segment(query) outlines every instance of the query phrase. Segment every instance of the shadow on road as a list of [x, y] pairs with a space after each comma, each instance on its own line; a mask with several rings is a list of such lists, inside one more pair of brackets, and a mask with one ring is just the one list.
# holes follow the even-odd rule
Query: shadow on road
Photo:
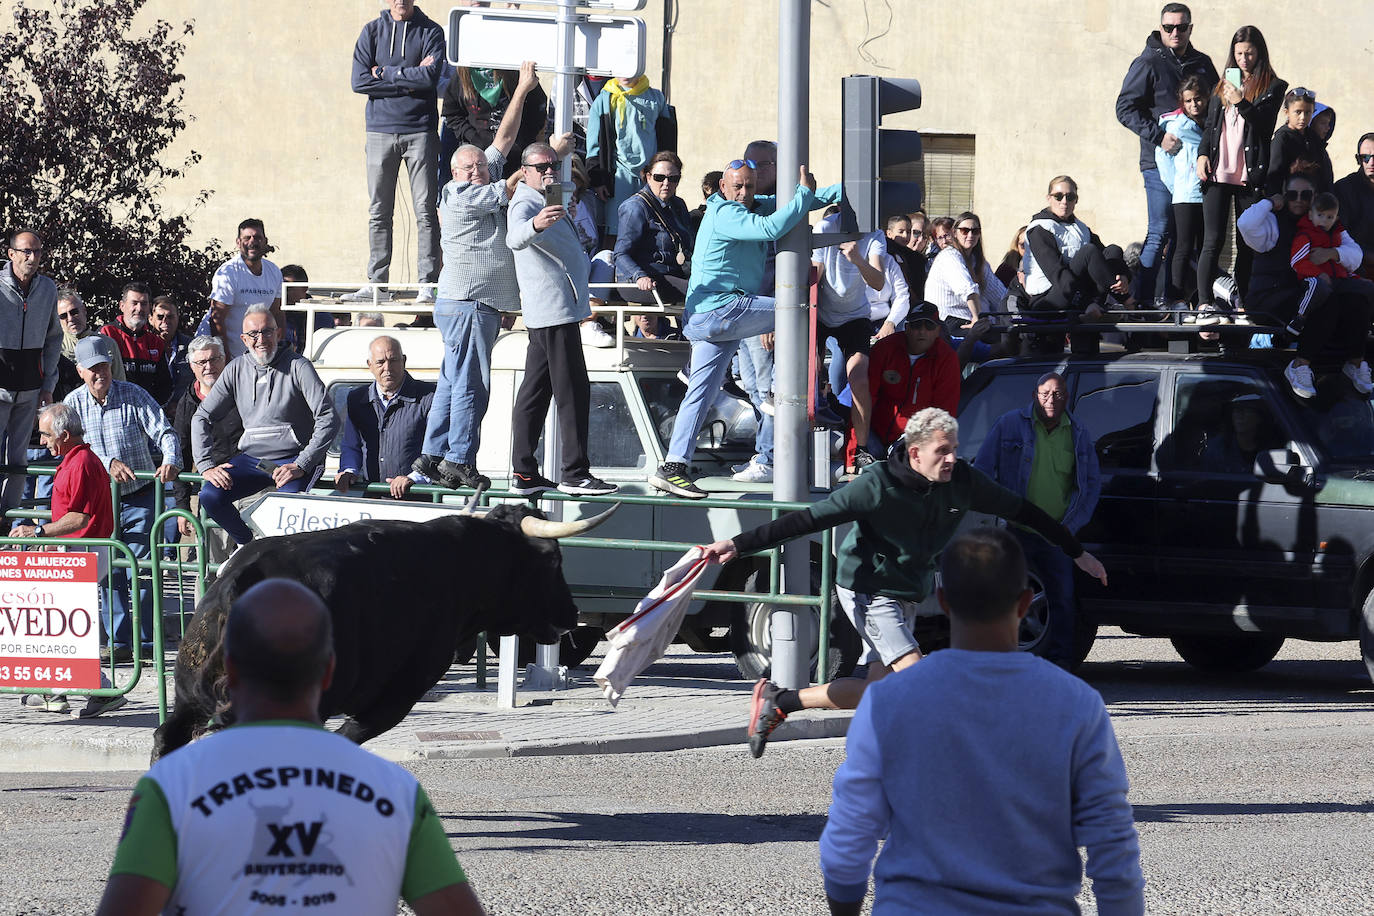
[[[647, 843], [657, 845], [745, 844], [818, 841], [826, 821], [824, 814], [738, 815], [696, 812], [663, 812], [602, 814], [583, 812], [505, 812], [486, 814], [461, 814], [444, 816], [450, 839], [491, 840], [491, 846], [463, 844], [464, 849], [509, 849], [515, 840], [553, 840], [548, 846], [518, 844], [520, 850], [565, 849], [568, 842]], [[521, 825], [514, 829], [501, 829], [515, 824]]]
[[1135, 821], [1141, 823], [1172, 823], [1184, 821], [1189, 818], [1214, 816], [1227, 818], [1242, 815], [1366, 814], [1374, 814], [1374, 803], [1304, 802], [1274, 803], [1237, 803], [1138, 804], [1133, 806]]

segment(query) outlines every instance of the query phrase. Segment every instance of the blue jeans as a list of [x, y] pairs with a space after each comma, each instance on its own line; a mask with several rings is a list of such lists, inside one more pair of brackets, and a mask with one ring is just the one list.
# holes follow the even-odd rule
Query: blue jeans
[[758, 425], [754, 462], [771, 467], [773, 463], [774, 417], [760, 409], [763, 402], [773, 391], [773, 378], [774, 356], [772, 351], [765, 349], [758, 336], [752, 336], [741, 341], [739, 355], [741, 381], [753, 404]]
[[[121, 497], [117, 536], [128, 546], [134, 557], [141, 561], [150, 557], [150, 535], [154, 514], [154, 488], [162, 485], [155, 482], [131, 494]], [[131, 574], [132, 570], [125, 568], [113, 568], [110, 577], [112, 592], [108, 630], [112, 635], [115, 647], [132, 647], [132, 622], [129, 616]], [[140, 628], [142, 643], [152, 642], [152, 598], [150, 585], [140, 585], [139, 590]], [[123, 559], [123, 552], [115, 552], [112, 559]]]
[[[695, 447], [696, 437], [712, 405], [740, 341], [773, 331], [775, 326], [775, 299], [761, 296], [738, 296], [728, 305], [709, 311], [696, 311], [684, 326], [684, 335], [692, 344], [691, 365], [687, 392], [676, 416], [667, 459], [668, 463], [690, 463]], [[763, 451], [762, 424], [756, 442], [756, 451]], [[766, 444], [771, 454], [771, 440]]]
[[1047, 645], [1043, 655], [1048, 660], [1067, 667], [1073, 659], [1075, 606], [1073, 576], [1074, 562], [1059, 548], [1033, 532], [1011, 527], [1011, 531], [1020, 541], [1028, 562], [1039, 574], [1044, 585], [1048, 608]]
[[1148, 218], [1147, 231], [1140, 257], [1140, 264], [1132, 285], [1132, 294], [1136, 300], [1147, 307], [1152, 305], [1155, 298], [1161, 267], [1166, 281], [1166, 295], [1178, 295], [1178, 290], [1168, 290], [1170, 274], [1168, 267], [1168, 259], [1163, 256], [1167, 243], [1175, 237], [1171, 192], [1162, 182], [1157, 169], [1151, 169], [1142, 173], [1147, 202]]
[[480, 428], [489, 404], [491, 368], [490, 357], [500, 326], [501, 313], [479, 302], [441, 298], [436, 301], [433, 314], [445, 347], [438, 383], [428, 418], [423, 451], [426, 455], [441, 456], [454, 464], [475, 464], [480, 443]]
[[[219, 524], [238, 545], [246, 544], [254, 538], [252, 533], [234, 505], [234, 501], [250, 496], [263, 490], [275, 487], [272, 476], [258, 467], [259, 459], [242, 452], [229, 461], [232, 486], [227, 490], [221, 489], [208, 482], [204, 483], [200, 492], [200, 502], [202, 510]], [[290, 481], [278, 489], [279, 493], [299, 493], [307, 489], [314, 477], [308, 470], [305, 476]]]

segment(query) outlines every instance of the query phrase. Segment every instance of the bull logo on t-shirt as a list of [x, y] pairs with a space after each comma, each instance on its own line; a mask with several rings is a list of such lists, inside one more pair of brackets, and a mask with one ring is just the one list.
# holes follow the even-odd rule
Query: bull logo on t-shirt
[[286, 820], [294, 803], [290, 799], [283, 805], [258, 805], [248, 802], [256, 817], [250, 851], [240, 874], [260, 885], [265, 877], [280, 875], [298, 876], [297, 886], [314, 877], [342, 877], [352, 886], [353, 881], [330, 845], [333, 834], [325, 830], [327, 819], [322, 811], [317, 820]]

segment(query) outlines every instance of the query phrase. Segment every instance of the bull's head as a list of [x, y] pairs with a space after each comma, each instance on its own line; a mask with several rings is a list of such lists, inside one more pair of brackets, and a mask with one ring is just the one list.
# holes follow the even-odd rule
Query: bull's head
[[532, 538], [555, 540], [566, 537], [574, 537], [590, 531], [606, 521], [618, 510], [620, 503], [613, 504], [607, 510], [589, 518], [568, 522], [547, 520], [539, 511], [526, 507], [523, 512], [518, 510], [510, 511], [512, 507], [505, 505], [494, 507], [481, 507], [477, 505], [489, 484], [482, 483], [465, 505], [460, 514], [476, 517], [482, 517], [513, 523], [518, 517], [518, 526], [525, 535]]

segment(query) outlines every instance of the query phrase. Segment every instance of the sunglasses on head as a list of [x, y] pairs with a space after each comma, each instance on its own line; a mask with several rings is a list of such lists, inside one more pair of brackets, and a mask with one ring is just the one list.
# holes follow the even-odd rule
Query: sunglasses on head
[[649, 176], [652, 181], [659, 183], [669, 183], [676, 184], [681, 181], [681, 175], [659, 174], [652, 174]]
[[1054, 192], [1049, 195], [1057, 201], [1066, 201], [1073, 203], [1078, 201], [1078, 194], [1075, 192]]
[[1306, 189], [1290, 189], [1285, 191], [1285, 199], [1289, 201], [1301, 200], [1304, 201], [1311, 201], [1314, 195], [1314, 191], [1310, 188]]
[[727, 167], [730, 170], [736, 170], [746, 166], [751, 169], [757, 169], [757, 161], [748, 158], [732, 160]]
[[1161, 24], [1162, 30], [1169, 34], [1172, 34], [1177, 31], [1181, 31], [1185, 32], [1192, 28], [1191, 22], [1183, 22], [1185, 23], [1169, 24]]
[[1291, 100], [1305, 100], [1315, 102], [1316, 97], [1313, 91], [1303, 87], [1298, 87], [1289, 91], [1288, 95]]

